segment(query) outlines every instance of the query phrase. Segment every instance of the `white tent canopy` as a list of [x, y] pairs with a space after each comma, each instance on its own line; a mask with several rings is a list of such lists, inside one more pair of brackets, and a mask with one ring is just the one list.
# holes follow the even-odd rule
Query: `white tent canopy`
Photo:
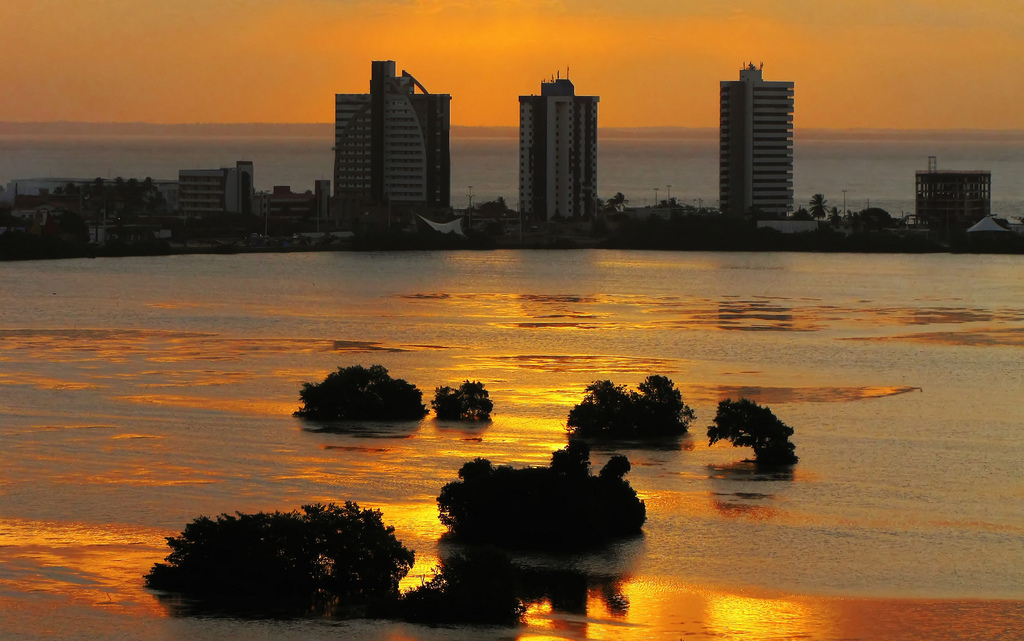
[[983, 218], [976, 224], [967, 230], [967, 233], [984, 232], [1005, 232], [1009, 233], [1009, 231], [998, 224], [991, 215]]
[[428, 225], [435, 230], [441, 233], [454, 233], [461, 236], [465, 235], [462, 229], [462, 216], [450, 222], [446, 223], [438, 223], [427, 219], [421, 215], [419, 217]]

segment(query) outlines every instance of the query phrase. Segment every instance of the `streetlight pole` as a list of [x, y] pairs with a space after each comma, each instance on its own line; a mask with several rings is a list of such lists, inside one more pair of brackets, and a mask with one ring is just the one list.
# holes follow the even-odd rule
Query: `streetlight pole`
[[655, 187], [654, 190], [655, 196], [654, 207], [658, 207], [659, 206], [659, 202], [658, 198], [659, 188]]
[[472, 192], [473, 186], [468, 186], [468, 206], [467, 211], [468, 221], [468, 225], [471, 230], [472, 227], [472, 204], [473, 196]]
[[843, 216], [844, 216], [848, 213], [847, 206], [847, 201], [846, 199], [847, 191], [848, 190], [844, 189], [842, 191], [844, 199], [843, 202]]
[[667, 186], [666, 184], [667, 193], [667, 197], [666, 197], [669, 202], [671, 202], [671, 187], [672, 187], [669, 183]]

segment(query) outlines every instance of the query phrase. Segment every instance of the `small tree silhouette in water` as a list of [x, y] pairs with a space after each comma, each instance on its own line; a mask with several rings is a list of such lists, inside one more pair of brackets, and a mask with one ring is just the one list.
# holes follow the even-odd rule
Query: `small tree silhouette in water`
[[296, 613], [330, 614], [338, 610], [398, 598], [399, 583], [413, 565], [414, 553], [403, 546], [394, 535], [394, 527], [384, 525], [380, 511], [360, 508], [356, 503], [346, 502], [343, 506], [314, 504], [303, 506], [301, 511], [229, 515], [223, 514], [215, 518], [199, 517], [187, 525], [181, 535], [166, 539], [172, 551], [164, 563], [157, 563], [145, 577], [147, 587], [174, 592], [220, 604], [243, 607], [265, 607]]
[[459, 541], [496, 544], [505, 547], [562, 551], [583, 549], [615, 538], [639, 534], [646, 519], [645, 504], [623, 477], [631, 469], [627, 458], [614, 455], [598, 476], [590, 474], [589, 448], [585, 443], [577, 441], [553, 453], [550, 466], [515, 469], [510, 466], [494, 467], [488, 460], [480, 458], [464, 464], [459, 472], [460, 479], [444, 486], [438, 498], [439, 518], [449, 528], [449, 536]]
[[299, 395], [304, 406], [295, 412], [295, 416], [320, 420], [418, 420], [428, 413], [422, 402], [422, 392], [413, 385], [402, 379], [393, 379], [382, 365], [374, 365], [367, 369], [357, 365], [332, 371], [321, 383], [304, 383]]
[[457, 390], [447, 386], [435, 388], [435, 397], [431, 403], [438, 419], [446, 420], [486, 420], [490, 418], [490, 414], [493, 409], [493, 404], [483, 383], [466, 380]]
[[624, 385], [617, 386], [609, 380], [596, 381], [587, 387], [584, 399], [571, 410], [567, 419], [567, 428], [571, 436], [589, 438], [614, 438], [622, 439], [676, 436], [686, 433], [695, 416], [694, 411], [683, 402], [681, 394], [672, 381], [664, 376], [652, 375], [639, 385], [637, 391], [627, 391]]
[[778, 466], [795, 464], [799, 459], [795, 454], [795, 446], [788, 439], [795, 431], [775, 416], [769, 408], [744, 398], [737, 401], [727, 399], [720, 402], [714, 422], [708, 429], [709, 445], [713, 445], [720, 440], [728, 440], [736, 447], [753, 447], [757, 464]]

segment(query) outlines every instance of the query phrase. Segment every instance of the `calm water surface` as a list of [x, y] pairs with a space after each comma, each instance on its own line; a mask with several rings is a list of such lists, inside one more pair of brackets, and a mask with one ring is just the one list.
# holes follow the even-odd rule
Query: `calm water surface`
[[[622, 638], [1019, 638], [1024, 630], [1024, 444], [1019, 406], [1024, 390], [1024, 261], [1019, 257], [657, 253], [596, 251], [522, 252], [375, 254], [336, 253], [108, 259], [0, 264], [0, 636], [11, 638], [280, 639]], [[175, 616], [173, 606], [141, 587], [141, 575], [167, 552], [162, 540], [199, 514], [295, 508], [306, 502], [351, 500], [381, 509], [418, 561], [405, 586], [417, 585], [441, 553], [435, 496], [464, 462], [480, 455], [497, 463], [542, 464], [565, 442], [564, 419], [586, 384], [600, 377], [634, 385], [652, 371], [670, 375], [699, 415], [691, 436], [661, 449], [623, 449], [635, 466], [628, 477], [648, 505], [645, 537], [574, 558], [519, 557], [520, 564], [577, 571], [587, 578], [569, 603], [533, 602], [526, 629], [443, 628], [318, 621], [273, 622]], [[425, 390], [471, 378], [485, 381], [497, 408], [492, 424], [468, 426], [426, 419], [417, 424], [361, 424], [338, 434], [316, 431], [292, 416], [299, 387], [339, 366], [380, 363]], [[758, 475], [740, 461], [749, 453], [701, 437], [719, 399], [742, 395], [767, 403], [794, 429], [800, 462], [791, 475]], [[612, 451], [597, 451], [592, 458], [601, 465]]]

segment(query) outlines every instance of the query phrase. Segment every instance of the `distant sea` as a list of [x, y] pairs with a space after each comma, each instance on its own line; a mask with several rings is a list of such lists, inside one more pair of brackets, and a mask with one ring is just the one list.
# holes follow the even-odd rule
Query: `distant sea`
[[[134, 177], [175, 178], [179, 169], [230, 166], [237, 160], [253, 160], [259, 190], [286, 184], [297, 190], [311, 189], [315, 179], [331, 178], [333, 124], [263, 124], [157, 125], [141, 123], [0, 123], [0, 186], [16, 178], [55, 177], [79, 178]], [[795, 139], [795, 188], [797, 205], [807, 202], [814, 193], [824, 193], [831, 205], [842, 207], [844, 189], [850, 210], [879, 205], [896, 215], [913, 210], [915, 171], [928, 168], [928, 156], [937, 156], [940, 169], [980, 169], [992, 171], [994, 214], [1013, 217], [1024, 215], [1024, 131], [798, 130]], [[669, 195], [686, 202], [718, 203], [718, 131], [712, 128], [602, 128], [599, 145], [599, 192], [603, 198], [622, 191], [632, 204], [642, 206]], [[476, 203], [502, 196], [515, 206], [517, 199], [517, 129], [513, 127], [455, 127], [452, 131], [452, 180], [453, 206], [465, 207], [471, 190]]]

